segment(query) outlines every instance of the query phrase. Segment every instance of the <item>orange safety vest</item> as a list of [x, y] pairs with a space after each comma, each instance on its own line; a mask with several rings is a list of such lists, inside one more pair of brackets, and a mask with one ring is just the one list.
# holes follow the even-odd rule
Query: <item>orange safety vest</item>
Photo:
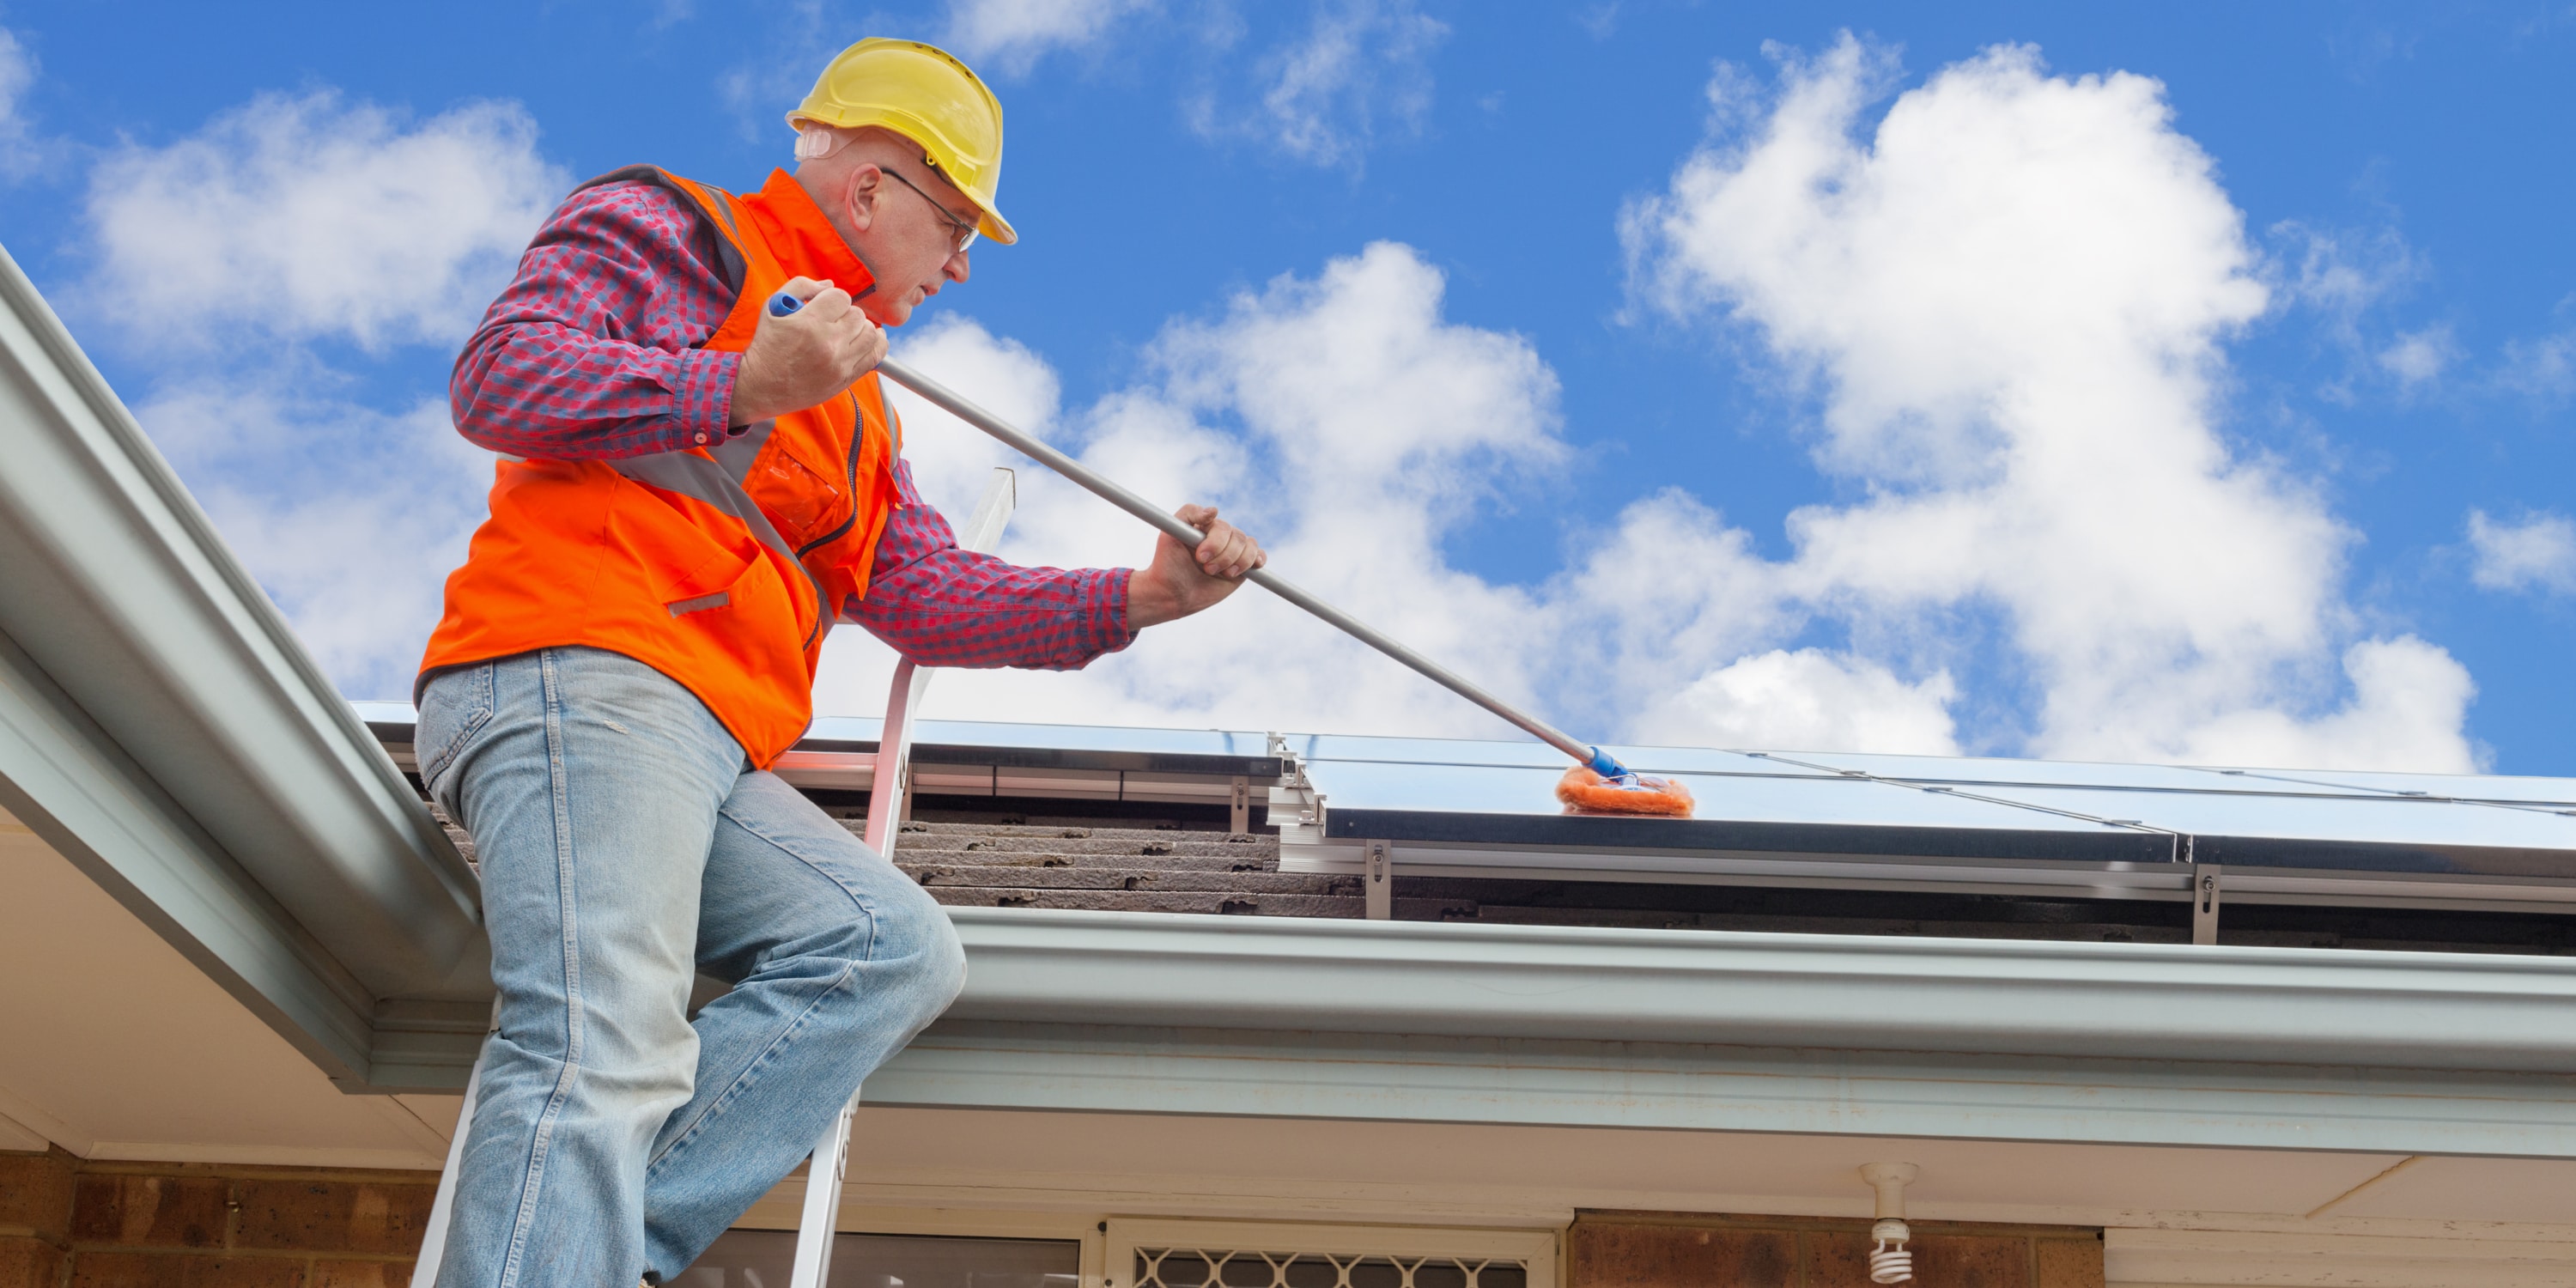
[[[897, 495], [893, 475], [899, 431], [873, 371], [822, 405], [754, 425], [722, 443], [614, 460], [505, 460], [497, 466], [488, 519], [472, 538], [467, 561], [446, 583], [444, 616], [428, 644], [422, 672], [549, 647], [579, 645], [617, 652], [654, 668], [695, 693], [738, 740], [756, 767], [767, 767], [798, 739], [811, 720], [811, 683], [837, 607], [868, 588], [875, 548]], [[826, 279], [862, 295], [874, 281], [802, 188], [782, 169], [756, 195], [738, 196], [648, 167], [632, 167], [583, 186], [640, 180], [685, 196], [714, 237], [738, 298], [722, 325], [701, 347], [738, 353], [749, 345], [767, 300], [793, 276]]]

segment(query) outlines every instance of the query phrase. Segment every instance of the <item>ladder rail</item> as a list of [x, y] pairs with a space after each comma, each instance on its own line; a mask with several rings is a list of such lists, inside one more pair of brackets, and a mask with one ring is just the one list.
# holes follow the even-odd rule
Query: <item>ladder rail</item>
[[[860, 1096], [855, 1092], [810, 1153], [789, 1288], [827, 1288], [841, 1196], [844, 1192], [853, 1120]], [[881, 854], [891, 859], [899, 835], [908, 758], [922, 700], [935, 668], [917, 667], [908, 659], [899, 662], [892, 682], [872, 775], [864, 840]], [[1015, 473], [998, 467], [972, 515], [957, 535], [961, 549], [987, 554], [996, 546], [1016, 504]]]
[[412, 1288], [434, 1288], [451, 1222], [456, 1186], [490, 1046], [499, 1026], [499, 1002], [496, 997], [486, 1036], [470, 1069], [459, 1119], [450, 1136], [447, 1154], [424, 1231], [422, 1246], [410, 1282]]

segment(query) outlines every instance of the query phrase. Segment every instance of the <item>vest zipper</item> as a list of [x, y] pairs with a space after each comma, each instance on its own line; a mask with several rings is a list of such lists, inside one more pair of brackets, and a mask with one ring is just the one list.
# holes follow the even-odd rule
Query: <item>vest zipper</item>
[[846, 535], [855, 525], [859, 513], [855, 490], [856, 473], [863, 445], [864, 423], [856, 397], [853, 391], [849, 395], [853, 410], [853, 429], [847, 462], [847, 480], [845, 486], [851, 499], [851, 514], [836, 528], [798, 548], [796, 553], [799, 559], [808, 553]]
[[854, 391], [848, 393], [853, 411], [853, 427], [847, 458], [847, 480], [845, 484], [851, 507], [851, 514], [836, 528], [796, 549], [797, 561], [815, 587], [818, 603], [817, 620], [804, 645], [809, 650], [824, 628], [837, 614], [837, 607], [823, 602], [825, 597], [821, 581], [801, 562], [807, 554], [844, 536], [855, 526], [859, 510], [855, 487], [856, 475], [864, 439], [864, 419]]

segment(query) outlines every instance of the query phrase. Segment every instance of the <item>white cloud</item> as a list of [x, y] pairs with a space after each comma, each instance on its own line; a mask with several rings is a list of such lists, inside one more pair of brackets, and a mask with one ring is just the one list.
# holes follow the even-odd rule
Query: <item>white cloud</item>
[[[1163, 502], [1212, 501], [1264, 537], [1283, 573], [1502, 691], [1528, 696], [1553, 646], [1548, 616], [1565, 610], [1526, 590], [1492, 585], [1447, 566], [1440, 540], [1486, 496], [1561, 458], [1553, 377], [1524, 340], [1442, 321], [1440, 276], [1408, 248], [1381, 243], [1307, 281], [1283, 279], [1237, 300], [1221, 319], [1174, 324], [1153, 349], [1155, 380], [1107, 397], [1050, 434], [1092, 466]], [[1219, 611], [1149, 632], [1132, 650], [1075, 675], [981, 671], [943, 676], [930, 702], [933, 714], [961, 717], [1494, 733], [1498, 726], [1481, 714], [1261, 592], [1247, 591]], [[1076, 566], [1130, 566], [1146, 558], [1153, 535], [1132, 519], [1034, 468], [1022, 473], [1021, 508], [1003, 553], [1023, 562]], [[907, 342], [906, 357], [998, 411], [1015, 401], [1041, 430], [1054, 390], [1043, 362], [959, 322]], [[906, 399], [905, 423], [925, 478], [946, 478], [954, 496], [994, 458], [966, 428]], [[822, 686], [822, 710], [881, 710], [886, 659], [880, 646], [838, 636]]]
[[2545, 406], [2560, 405], [2576, 394], [2576, 329], [2531, 340], [2515, 340], [2506, 344], [2503, 367], [2497, 375], [2498, 386]]
[[453, 432], [443, 396], [389, 414], [299, 389], [331, 380], [308, 366], [263, 374], [186, 381], [163, 388], [136, 409], [138, 418], [187, 479], [230, 547], [279, 606], [327, 674], [352, 696], [405, 698], [423, 646], [440, 615], [444, 576], [463, 561], [467, 539], [482, 517], [494, 459]]
[[38, 69], [34, 56], [13, 32], [0, 27], [0, 174], [22, 174], [38, 166], [42, 152], [26, 113], [25, 97], [37, 79]]
[[346, 341], [377, 352], [402, 343], [457, 345], [508, 276], [528, 238], [567, 183], [535, 150], [535, 125], [513, 104], [475, 104], [410, 126], [390, 110], [323, 92], [292, 98], [262, 95], [167, 147], [122, 146], [97, 163], [89, 188], [95, 299], [130, 342], [160, 361], [158, 379], [136, 413], [328, 673], [354, 696], [402, 696], [440, 608], [443, 577], [460, 561], [491, 481], [491, 458], [451, 429], [442, 380], [386, 394], [367, 365], [335, 366], [314, 355], [316, 341]]
[[2412, 391], [2436, 382], [2460, 354], [2449, 325], [2438, 324], [2416, 331], [2399, 334], [2393, 342], [2379, 352], [2377, 360], [2381, 368], [2397, 379], [2403, 391]]
[[[2337, 590], [2350, 533], [2310, 489], [2265, 463], [2232, 455], [2210, 420], [2224, 341], [2269, 302], [2237, 213], [2198, 147], [2174, 130], [2160, 84], [2131, 74], [2053, 78], [2029, 47], [1997, 47], [1899, 96], [1867, 139], [1862, 114], [1889, 74], [1884, 57], [1848, 38], [1814, 61], [1786, 59], [1776, 104], [1743, 135], [1716, 141], [1684, 162], [1667, 193], [1632, 210], [1627, 229], [1641, 296], [1676, 316], [1730, 319], [1822, 397], [1821, 464], [1866, 486], [1868, 501], [1802, 509], [1790, 521], [1799, 554], [1780, 573], [1801, 601], [1841, 616], [1858, 632], [1938, 652], [1943, 614], [1990, 609], [2041, 692], [2028, 750], [2061, 757], [2251, 761], [2336, 752], [2419, 769], [2469, 769], [2476, 758], [2458, 723], [2469, 680], [2438, 648], [2410, 639], [2346, 643], [2350, 615]], [[2350, 296], [2364, 287], [2323, 281], [2312, 289]]]
[[2560, 594], [2576, 593], [2576, 522], [2563, 515], [2544, 512], [2527, 515], [2520, 522], [2499, 522], [2481, 510], [2470, 511], [2466, 530], [2474, 557], [2471, 580], [2480, 587], [2504, 592], [2543, 591]]
[[2273, 236], [2296, 251], [2297, 266], [2276, 265], [2271, 268], [2280, 290], [2290, 300], [2325, 312], [2334, 323], [2349, 334], [2362, 314], [2429, 276], [2430, 268], [2393, 227], [2369, 231], [2321, 229], [2298, 221], [2284, 221], [2270, 229]]
[[1356, 163], [1382, 133], [1405, 137], [1418, 132], [1432, 100], [1433, 82], [1427, 59], [1449, 33], [1446, 25], [1417, 11], [1412, 0], [1319, 0], [1304, 37], [1263, 57], [1252, 72], [1259, 98], [1256, 104], [1227, 103], [1214, 91], [1191, 104], [1192, 123], [1206, 137], [1255, 137], [1293, 158], [1319, 167]]
[[1024, 71], [1048, 51], [1086, 47], [1103, 37], [1123, 19], [1154, 7], [1157, 0], [950, 0], [944, 41], [968, 59], [991, 59], [1011, 71]]
[[2270, 707], [2241, 708], [2221, 714], [2189, 732], [2174, 758], [2198, 764], [2367, 770], [2406, 769], [2440, 772], [2468, 772], [2476, 769], [2479, 757], [2460, 732], [2476, 688], [2465, 668], [2441, 648], [2410, 635], [2355, 643], [2341, 661], [2355, 691], [2352, 699], [2340, 709], [2306, 720]]
[[[1555, 620], [1530, 625], [1552, 631], [1549, 699], [1568, 722], [1669, 742], [1706, 743], [1719, 737], [1715, 728], [1695, 733], [1673, 713], [1672, 698], [1715, 667], [1790, 639], [1806, 619], [1784, 592], [1780, 566], [1760, 559], [1749, 536], [1679, 489], [1666, 489], [1628, 507], [1608, 532], [1580, 535], [1581, 560], [1552, 580], [1543, 595], [1558, 610]], [[1894, 751], [1914, 748], [1871, 745], [1852, 750]]]
[[96, 287], [103, 310], [158, 343], [204, 341], [245, 330], [291, 340], [342, 336], [370, 349], [406, 342], [450, 343], [461, 338], [503, 283], [540, 220], [569, 184], [535, 149], [535, 123], [515, 104], [465, 106], [408, 128], [389, 110], [323, 91], [299, 97], [263, 96], [213, 121], [202, 132], [164, 147], [125, 146], [102, 161], [93, 172], [88, 210], [100, 258]]
[[2432, 277], [2432, 266], [2393, 226], [2367, 230], [2322, 228], [2287, 220], [2268, 230], [2276, 249], [2259, 271], [2274, 291], [2276, 303], [2315, 315], [2323, 345], [2344, 357], [2344, 370], [2317, 390], [2329, 402], [2352, 406], [2369, 390], [2390, 388], [2400, 399], [2419, 394], [2437, 382], [2460, 355], [2449, 324], [2436, 322], [2411, 330], [2400, 329], [2389, 316], [2414, 287]]
[[[948, 312], [896, 339], [900, 357], [1014, 424], [1042, 437], [1048, 437], [1058, 414], [1060, 387], [1054, 371], [1022, 344], [992, 336], [976, 322]], [[961, 522], [981, 495], [994, 467], [1025, 464], [1006, 446], [889, 381], [885, 382], [904, 430], [903, 452], [922, 498], [946, 515]]]
[[1635, 731], [1641, 741], [1756, 749], [1829, 751], [1854, 749], [1944, 755], [1958, 753], [1949, 707], [1957, 688], [1946, 672], [1911, 685], [1872, 661], [1812, 649], [1774, 650], [1744, 658], [1703, 676], [1676, 695], [1668, 706], [1646, 713]]
[[[1189, 124], [1205, 138], [1254, 140], [1299, 161], [1322, 167], [1357, 163], [1381, 137], [1408, 137], [1419, 132], [1434, 96], [1429, 58], [1450, 33], [1447, 25], [1420, 12], [1416, 0], [1313, 0], [1300, 30], [1282, 43], [1243, 52], [1250, 25], [1232, 5], [1207, 6], [1170, 13], [1161, 0], [947, 0], [944, 42], [979, 65], [988, 60], [1004, 74], [1022, 74], [1052, 52], [1093, 49], [1149, 14], [1164, 14], [1154, 34], [1179, 37], [1197, 44], [1179, 58], [1200, 70], [1200, 84], [1182, 98]], [[727, 81], [727, 93], [739, 100], [757, 77], [746, 70]]]

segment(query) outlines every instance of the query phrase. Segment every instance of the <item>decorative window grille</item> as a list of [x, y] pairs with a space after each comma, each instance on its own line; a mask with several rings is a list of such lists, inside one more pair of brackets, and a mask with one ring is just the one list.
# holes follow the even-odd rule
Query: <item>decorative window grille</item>
[[1556, 1288], [1556, 1250], [1553, 1232], [1181, 1221], [1111, 1221], [1106, 1250], [1106, 1288]]

